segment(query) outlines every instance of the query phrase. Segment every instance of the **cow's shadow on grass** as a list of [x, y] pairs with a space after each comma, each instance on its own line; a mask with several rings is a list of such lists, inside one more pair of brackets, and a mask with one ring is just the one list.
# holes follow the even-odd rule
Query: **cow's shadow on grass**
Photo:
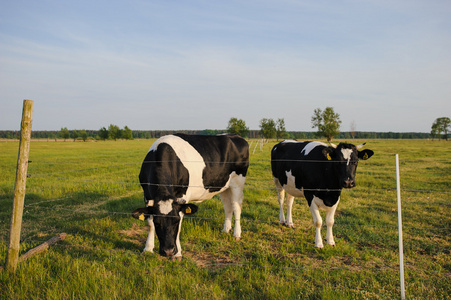
[[141, 249], [141, 242], [145, 241], [146, 227], [144, 223], [138, 225], [138, 221], [132, 218], [131, 214], [133, 210], [144, 205], [142, 198], [138, 193], [134, 195], [117, 199], [111, 199], [110, 197], [100, 194], [92, 194], [85, 199], [96, 199], [95, 203], [90, 203], [84, 204], [74, 211], [71, 222], [66, 222], [67, 231], [75, 236], [82, 237], [82, 242], [92, 246], [94, 248], [98, 248], [108, 250], [124, 250], [137, 251]]
[[[116, 198], [100, 193], [91, 192], [87, 193], [79, 192], [77, 193], [69, 193], [57, 199], [46, 199], [30, 192], [26, 195], [23, 213], [21, 241], [21, 255], [25, 252], [56, 235], [64, 232], [68, 235], [65, 240], [58, 243], [64, 248], [79, 251], [124, 251], [141, 252], [147, 235], [148, 229], [145, 223], [138, 224], [138, 221], [132, 218], [131, 213], [135, 208], [144, 206], [141, 193], [135, 193], [131, 196]], [[7, 239], [11, 217], [13, 194], [9, 195], [2, 195], [0, 199], [0, 229], [5, 233], [3, 239]]]

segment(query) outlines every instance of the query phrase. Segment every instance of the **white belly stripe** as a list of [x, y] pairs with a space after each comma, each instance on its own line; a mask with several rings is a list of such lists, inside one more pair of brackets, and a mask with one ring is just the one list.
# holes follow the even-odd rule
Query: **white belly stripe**
[[170, 145], [184, 166], [188, 170], [189, 176], [189, 181], [188, 188], [185, 195], [182, 198], [187, 202], [194, 200], [200, 201], [210, 199], [215, 195], [223, 191], [228, 187], [232, 173], [224, 188], [217, 192], [211, 193], [204, 187], [202, 175], [206, 165], [203, 158], [195, 148], [190, 144], [188, 142], [177, 136], [172, 135], [168, 135], [161, 138], [154, 143], [149, 151], [156, 150], [159, 143], [166, 143]]
[[283, 185], [283, 189], [289, 194], [295, 197], [302, 197], [304, 196], [302, 188], [300, 191], [297, 187], [296, 189], [295, 181], [295, 177], [292, 175], [291, 170], [290, 171], [286, 171], [287, 180], [287, 184], [285, 184]]

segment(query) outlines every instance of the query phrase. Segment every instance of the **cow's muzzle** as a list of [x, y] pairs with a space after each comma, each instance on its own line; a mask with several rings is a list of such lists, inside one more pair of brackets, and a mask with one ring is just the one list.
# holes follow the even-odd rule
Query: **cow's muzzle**
[[354, 180], [352, 179], [348, 179], [344, 181], [343, 186], [345, 188], [352, 188], [356, 186], [354, 185], [356, 185]]
[[173, 257], [176, 253], [176, 249], [174, 246], [174, 248], [162, 250], [161, 248], [160, 251], [160, 255], [167, 257]]

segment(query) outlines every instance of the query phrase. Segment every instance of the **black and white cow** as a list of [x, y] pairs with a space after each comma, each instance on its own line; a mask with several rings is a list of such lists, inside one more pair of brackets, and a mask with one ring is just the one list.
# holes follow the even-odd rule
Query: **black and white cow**
[[[280, 212], [279, 219], [282, 224], [293, 228], [292, 209], [294, 197], [306, 197], [316, 228], [315, 247], [323, 249], [323, 242], [321, 236], [322, 219], [319, 212], [320, 208], [326, 210], [326, 223], [327, 227], [326, 242], [330, 245], [335, 245], [332, 230], [334, 222], [334, 215], [340, 199], [342, 188], [355, 188], [355, 178], [357, 166], [359, 159], [366, 160], [375, 153], [371, 150], [358, 151], [364, 144], [356, 146], [345, 143], [329, 146], [324, 143], [315, 141], [309, 142], [299, 142], [286, 140], [274, 146], [271, 153], [271, 164], [273, 177], [278, 193]], [[287, 193], [287, 220], [285, 217], [283, 208], [285, 192]]]
[[210, 136], [179, 134], [162, 136], [153, 144], [143, 162], [139, 177], [147, 207], [134, 210], [133, 217], [142, 219], [147, 218], [150, 230], [144, 251], [153, 252], [155, 235], [155, 231], [160, 243], [159, 253], [163, 256], [181, 257], [180, 232], [182, 220], [184, 215], [194, 214], [198, 208], [195, 204], [211, 198], [215, 195], [220, 194], [225, 213], [224, 232], [229, 232], [232, 227], [232, 215], [235, 214], [235, 222], [234, 235], [238, 240], [241, 236], [240, 216], [243, 198], [243, 189], [245, 182], [245, 178], [249, 164], [249, 145], [244, 139], [236, 135], [224, 135]]

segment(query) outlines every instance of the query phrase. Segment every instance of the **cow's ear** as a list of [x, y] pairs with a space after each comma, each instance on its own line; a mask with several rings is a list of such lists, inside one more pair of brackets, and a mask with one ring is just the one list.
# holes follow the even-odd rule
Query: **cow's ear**
[[181, 212], [183, 212], [183, 214], [188, 215], [195, 214], [197, 212], [198, 208], [195, 204], [185, 204], [181, 205]]
[[145, 220], [145, 214], [147, 214], [147, 207], [143, 208], [141, 208], [135, 209], [132, 213], [133, 218], [141, 220]]
[[332, 160], [333, 152], [334, 152], [334, 148], [330, 147], [327, 147], [322, 150], [323, 155], [325, 156], [327, 160]]
[[372, 150], [366, 149], [365, 150], [359, 151], [358, 154], [359, 159], [366, 160], [370, 158], [372, 155], [373, 157], [374, 152]]
[[154, 214], [154, 207], [151, 207], [147, 206], [149, 207], [139, 208], [137, 209], [132, 212], [132, 216], [137, 219], [144, 221], [145, 219], [149, 218], [150, 215]]

